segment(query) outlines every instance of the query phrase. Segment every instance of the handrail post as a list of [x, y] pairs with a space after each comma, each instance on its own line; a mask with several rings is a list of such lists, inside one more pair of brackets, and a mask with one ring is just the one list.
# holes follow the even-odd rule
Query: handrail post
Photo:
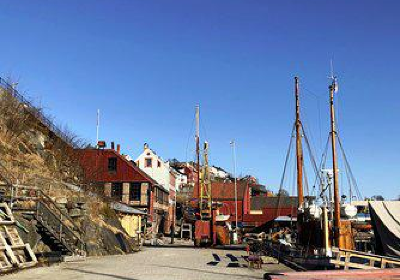
[[36, 203], [36, 216], [39, 217], [39, 209], [40, 205], [39, 207], [40, 201], [39, 199]]
[[60, 242], [62, 239], [62, 233], [63, 227], [62, 220], [63, 216], [61, 212], [60, 215], [60, 222], [61, 220], [60, 227]]
[[384, 260], [383, 256], [381, 259], [381, 268], [386, 268], [386, 260]]
[[346, 252], [345, 255], [345, 264], [344, 268], [346, 271], [349, 267], [350, 257], [350, 252]]

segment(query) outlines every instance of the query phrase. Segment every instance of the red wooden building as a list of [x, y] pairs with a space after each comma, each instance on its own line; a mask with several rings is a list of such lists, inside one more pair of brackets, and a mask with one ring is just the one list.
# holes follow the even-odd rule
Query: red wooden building
[[[267, 191], [265, 186], [257, 184], [251, 179], [246, 178], [237, 181], [237, 193], [238, 215], [238, 223], [241, 223], [244, 228], [252, 228], [263, 224], [274, 219], [279, 216], [296, 216], [297, 202], [297, 197], [282, 197], [272, 196], [272, 193]], [[223, 203], [223, 206], [220, 210], [221, 214], [230, 215], [230, 221], [234, 223], [236, 218], [235, 207], [235, 185], [233, 180], [227, 181], [212, 181], [212, 200]]]
[[128, 205], [145, 211], [150, 214], [148, 220], [152, 223], [153, 231], [158, 231], [158, 226], [168, 212], [169, 198], [168, 192], [154, 180], [132, 162], [118, 152], [113, 149], [91, 149], [82, 149], [76, 150], [76, 154], [83, 169], [85, 182], [96, 185], [103, 192], [105, 196]]

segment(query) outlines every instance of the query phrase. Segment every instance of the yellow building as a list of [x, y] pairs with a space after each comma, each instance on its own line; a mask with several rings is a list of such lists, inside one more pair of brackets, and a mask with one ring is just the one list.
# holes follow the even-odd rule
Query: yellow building
[[146, 212], [133, 208], [121, 203], [113, 202], [115, 203], [111, 203], [111, 208], [115, 210], [119, 217], [122, 226], [130, 237], [137, 239], [138, 244], [141, 245], [141, 237], [143, 233], [142, 230], [142, 220], [147, 216]]

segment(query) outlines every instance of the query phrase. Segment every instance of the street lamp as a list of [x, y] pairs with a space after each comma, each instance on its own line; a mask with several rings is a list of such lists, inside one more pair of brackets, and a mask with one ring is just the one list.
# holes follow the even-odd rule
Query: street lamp
[[232, 148], [233, 163], [234, 173], [234, 179], [235, 197], [235, 226], [236, 234], [234, 237], [234, 241], [237, 241], [238, 222], [238, 210], [237, 191], [237, 185], [236, 166], [237, 168], [236, 159], [236, 147], [235, 142], [233, 139], [230, 143], [230, 144]]

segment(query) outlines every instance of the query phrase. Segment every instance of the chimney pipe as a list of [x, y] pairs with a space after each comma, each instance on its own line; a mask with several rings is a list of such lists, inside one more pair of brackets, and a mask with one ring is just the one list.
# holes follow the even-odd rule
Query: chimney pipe
[[111, 149], [114, 150], [115, 148], [115, 143], [113, 142], [111, 142]]
[[120, 154], [120, 148], [121, 148], [120, 144], [117, 144], [117, 153]]

